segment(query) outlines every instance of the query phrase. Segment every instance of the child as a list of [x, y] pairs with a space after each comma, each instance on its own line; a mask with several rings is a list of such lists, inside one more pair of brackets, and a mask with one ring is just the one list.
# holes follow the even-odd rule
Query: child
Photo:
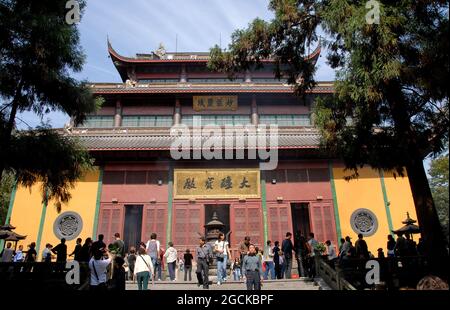
[[15, 262], [23, 262], [24, 258], [23, 251], [23, 245], [21, 245], [20, 244], [18, 252], [17, 250], [16, 252], [13, 260]]
[[51, 254], [51, 249], [54, 247], [51, 244], [47, 243], [45, 248], [42, 253], [42, 262], [46, 262], [47, 263], [51, 262], [52, 255]]
[[178, 262], [179, 267], [179, 271], [182, 272], [184, 271], [184, 262], [182, 258], [179, 258], [179, 264]]
[[191, 254], [189, 249], [186, 249], [186, 251], [184, 254], [184, 265], [185, 269], [184, 274], [184, 281], [188, 281], [186, 280], [192, 281], [191, 270], [192, 272], [192, 265], [193, 255]]
[[130, 280], [134, 280], [134, 269], [136, 261], [136, 251], [135, 247], [130, 247], [130, 249], [129, 253], [127, 257], [127, 263], [129, 271], [129, 278]]
[[240, 281], [241, 277], [241, 265], [240, 258], [238, 257], [236, 257], [231, 267], [232, 271], [233, 271], [233, 275], [234, 281]]
[[117, 255], [114, 259], [114, 263], [113, 268], [114, 268], [112, 280], [110, 288], [110, 290], [117, 291], [125, 291], [125, 285], [126, 281], [125, 276], [125, 268], [123, 267], [125, 263], [125, 261], [122, 257], [118, 256]]

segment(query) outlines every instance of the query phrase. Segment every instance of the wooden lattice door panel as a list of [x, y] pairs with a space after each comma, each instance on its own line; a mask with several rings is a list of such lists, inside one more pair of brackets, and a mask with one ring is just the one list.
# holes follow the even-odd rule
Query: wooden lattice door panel
[[[114, 241], [114, 234], [118, 232], [123, 235], [124, 214], [124, 210], [123, 206], [119, 205], [101, 205], [99, 215], [98, 234], [104, 234], [104, 242], [108, 245]], [[97, 240], [97, 236], [94, 236], [94, 239]]]
[[176, 247], [189, 247], [193, 252], [193, 248], [198, 244], [199, 234], [204, 234], [204, 212], [202, 212], [202, 206], [190, 205], [179, 205], [175, 206], [173, 215], [172, 240], [168, 240], [173, 242]]
[[149, 241], [151, 233], [157, 233], [157, 238], [161, 244], [166, 244], [166, 236], [167, 208], [163, 205], [155, 205], [147, 205], [144, 207], [143, 218], [143, 225], [142, 234], [141, 238], [143, 242]]
[[320, 242], [324, 242], [328, 240], [332, 241], [337, 246], [336, 225], [334, 217], [334, 213], [333, 204], [330, 202], [315, 202], [310, 204], [310, 215], [312, 227], [312, 231], [315, 235], [315, 239]]
[[240, 205], [236, 206], [236, 205], [231, 208], [230, 214], [231, 218], [231, 225], [233, 245], [234, 244], [237, 246], [243, 240], [245, 236], [249, 236], [251, 239], [251, 243], [259, 246], [263, 246], [264, 240], [262, 218], [262, 211], [260, 205], [248, 205], [242, 206]]
[[286, 232], [292, 232], [292, 225], [290, 216], [289, 211], [290, 206], [285, 204], [278, 204], [274, 205], [268, 205], [268, 216], [269, 234], [269, 238], [272, 242], [279, 241], [280, 243], [284, 240]]

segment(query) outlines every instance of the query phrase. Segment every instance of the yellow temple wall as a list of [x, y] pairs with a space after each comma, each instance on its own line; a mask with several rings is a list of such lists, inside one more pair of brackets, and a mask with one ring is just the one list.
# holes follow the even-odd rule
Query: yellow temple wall
[[[78, 237], [84, 240], [88, 237], [93, 237], [94, 222], [96, 209], [97, 195], [100, 184], [99, 181], [99, 170], [94, 170], [86, 174], [80, 181], [76, 183], [75, 188], [71, 190], [72, 199], [66, 204], [62, 204], [61, 211], [59, 214], [56, 205], [56, 201], [49, 201], [47, 207], [43, 206], [42, 201], [42, 197], [39, 184], [34, 185], [31, 190], [22, 187], [18, 187], [12, 209], [10, 223], [16, 227], [16, 232], [20, 234], [27, 235], [26, 239], [17, 244], [24, 244], [24, 251], [31, 242], [37, 242], [39, 238], [39, 232], [41, 229], [41, 236], [39, 244], [37, 244], [38, 254], [38, 261], [40, 261], [42, 251], [48, 242], [54, 246], [61, 242], [54, 233], [53, 226], [57, 217], [64, 212], [73, 211], [79, 214], [82, 219], [83, 223], [82, 231]], [[76, 238], [66, 242], [68, 249], [68, 255], [72, 252], [76, 243]]]
[[[385, 172], [384, 175], [373, 169], [365, 168], [359, 170], [359, 178], [348, 181], [343, 178], [351, 172], [345, 172], [341, 165], [333, 165], [333, 179], [337, 209], [339, 220], [335, 224], [340, 232], [339, 237], [351, 236], [354, 243], [357, 238], [357, 234], [351, 227], [350, 217], [355, 210], [362, 208], [370, 209], [377, 217], [378, 227], [376, 232], [371, 236], [365, 237], [371, 252], [376, 255], [377, 248], [383, 248], [386, 254], [387, 235], [390, 233], [389, 218], [393, 229], [400, 229], [408, 211], [412, 219], [417, 219], [408, 177], [394, 177], [392, 173]], [[12, 206], [10, 223], [17, 227], [16, 232], [27, 236], [26, 240], [19, 242], [26, 248], [29, 243], [38, 241], [40, 230], [39, 257], [46, 243], [58, 244], [59, 240], [54, 233], [53, 228], [54, 223], [59, 214], [54, 201], [50, 201], [47, 207], [43, 207], [41, 192], [41, 184], [37, 184], [30, 189], [21, 187], [17, 188]], [[99, 169], [86, 174], [84, 178], [78, 182], [73, 190], [71, 190], [72, 198], [68, 204], [63, 204], [61, 212], [74, 211], [81, 216], [83, 223], [83, 229], [78, 237], [82, 238], [93, 237], [95, 223], [98, 198], [101, 189], [100, 174]], [[75, 246], [75, 239], [67, 242], [69, 254]], [[386, 199], [389, 203], [386, 208], [383, 190], [384, 185]]]
[[[396, 176], [398, 177], [394, 178], [393, 173], [385, 172], [384, 175], [384, 179], [386, 186], [387, 195], [390, 202], [390, 206], [389, 206], [394, 229], [397, 229], [403, 226], [402, 221], [406, 220], [406, 213], [409, 212], [411, 218], [417, 220], [416, 212], [408, 177], [407, 178], [406, 171], [404, 177]], [[418, 241], [418, 236], [414, 235], [414, 240]]]
[[[389, 217], [390, 217], [393, 229], [397, 229], [404, 225], [401, 223], [406, 217], [406, 212], [409, 212], [412, 218], [417, 219], [413, 200], [407, 177], [403, 178], [400, 177], [394, 178], [392, 173], [384, 173], [384, 176], [377, 171], [370, 168], [363, 168], [358, 171], [359, 175], [358, 179], [345, 180], [344, 177], [350, 175], [350, 171], [346, 171], [341, 167], [333, 167], [333, 172], [341, 233], [339, 237], [351, 236], [353, 244], [357, 239], [357, 234], [352, 228], [350, 219], [353, 212], [358, 209], [363, 208], [371, 210], [376, 216], [378, 224], [378, 228], [374, 234], [370, 236], [364, 237], [372, 254], [377, 255], [377, 249], [382, 247], [386, 255], [387, 234], [390, 234]], [[383, 192], [383, 180], [386, 194], [386, 198], [389, 203], [387, 209], [385, 202]]]
[[41, 183], [37, 183], [32, 188], [18, 187], [15, 194], [15, 199], [12, 206], [12, 211], [10, 221], [11, 224], [16, 227], [15, 233], [27, 236], [25, 240], [18, 242], [18, 245], [22, 244], [24, 246], [24, 250], [27, 250], [27, 245], [37, 240], [39, 228], [39, 224], [43, 208]]

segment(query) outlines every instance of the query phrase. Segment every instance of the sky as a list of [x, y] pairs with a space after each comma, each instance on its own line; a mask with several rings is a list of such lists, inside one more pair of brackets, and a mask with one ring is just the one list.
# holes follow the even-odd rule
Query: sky
[[[204, 52], [216, 44], [221, 44], [223, 48], [229, 44], [232, 32], [237, 29], [246, 27], [256, 17], [267, 20], [271, 19], [273, 15], [267, 8], [269, 0], [117, 0], [88, 0], [86, 9], [78, 26], [81, 38], [81, 44], [86, 56], [86, 62], [82, 72], [75, 74], [76, 79], [94, 82], [122, 82], [107, 52], [107, 38], [109, 38], [115, 50], [121, 55], [133, 57], [137, 53], [149, 53], [157, 49], [160, 43], [163, 43], [167, 51], [190, 52]], [[66, 115], [60, 112], [52, 112], [46, 115], [42, 119], [30, 112], [19, 114], [18, 127], [25, 128], [38, 126], [43, 121], [48, 122], [52, 127], [61, 128], [69, 119]], [[316, 81], [329, 81], [334, 79], [334, 71], [326, 64], [325, 57], [321, 56], [317, 64]]]

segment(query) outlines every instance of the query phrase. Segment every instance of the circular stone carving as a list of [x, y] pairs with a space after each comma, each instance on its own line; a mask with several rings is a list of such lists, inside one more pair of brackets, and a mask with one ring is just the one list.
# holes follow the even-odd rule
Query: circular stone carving
[[375, 214], [371, 211], [367, 209], [363, 208], [356, 210], [352, 213], [350, 221], [352, 228], [357, 234], [361, 233], [364, 236], [370, 236], [374, 234], [377, 230], [378, 226], [378, 222]]
[[64, 238], [67, 240], [72, 240], [76, 238], [80, 234], [82, 230], [83, 224], [81, 216], [75, 212], [65, 212], [57, 217], [53, 225], [54, 233], [59, 239]]

